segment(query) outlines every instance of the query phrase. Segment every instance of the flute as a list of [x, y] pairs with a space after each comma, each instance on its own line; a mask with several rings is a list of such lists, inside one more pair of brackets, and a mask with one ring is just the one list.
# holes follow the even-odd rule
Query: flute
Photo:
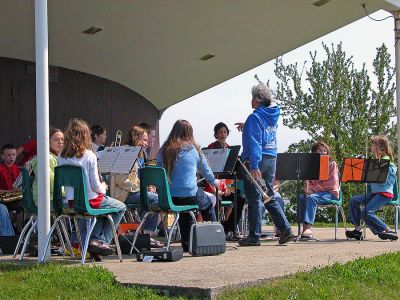
[[267, 187], [264, 180], [261, 179], [255, 180], [243, 162], [239, 159], [237, 160], [242, 167], [242, 168], [245, 173], [246, 178], [250, 181], [261, 194], [263, 199], [263, 203], [267, 203], [272, 200], [273, 197], [269, 197], [268, 194], [269, 189]]

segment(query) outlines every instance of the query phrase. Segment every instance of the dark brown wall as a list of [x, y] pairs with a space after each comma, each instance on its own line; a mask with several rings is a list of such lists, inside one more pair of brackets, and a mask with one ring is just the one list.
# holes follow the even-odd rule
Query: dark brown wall
[[[59, 67], [50, 67], [50, 125], [64, 129], [71, 117], [78, 117], [84, 119], [90, 124], [99, 124], [107, 128], [108, 140], [108, 146], [115, 138], [115, 132], [120, 128], [123, 132], [122, 142], [126, 140], [129, 127], [133, 124], [144, 121], [154, 125], [158, 125], [159, 112], [150, 102], [135, 92], [117, 83], [96, 76]], [[36, 138], [35, 75], [34, 63], [30, 62], [0, 57], [0, 145], [11, 143], [17, 146], [22, 144], [28, 140]]]

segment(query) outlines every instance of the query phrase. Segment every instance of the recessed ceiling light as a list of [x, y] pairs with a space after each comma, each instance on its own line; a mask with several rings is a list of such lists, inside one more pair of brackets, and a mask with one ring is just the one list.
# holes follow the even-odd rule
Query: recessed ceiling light
[[330, 1], [331, 0], [320, 0], [318, 1], [313, 3], [313, 5], [318, 6], [318, 7], [323, 5]]
[[201, 60], [206, 61], [215, 57], [215, 55], [211, 54], [207, 54], [205, 55], [200, 58]]
[[83, 32], [83, 33], [88, 34], [94, 35], [95, 34], [103, 30], [104, 29], [97, 27], [93, 26], [89, 28], [84, 31]]

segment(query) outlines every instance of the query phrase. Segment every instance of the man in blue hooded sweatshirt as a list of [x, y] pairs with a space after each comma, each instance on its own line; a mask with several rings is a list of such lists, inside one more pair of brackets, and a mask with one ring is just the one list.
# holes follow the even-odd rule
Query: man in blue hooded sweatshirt
[[[280, 108], [276, 104], [272, 104], [272, 93], [270, 89], [261, 83], [252, 88], [252, 103], [253, 113], [248, 116], [243, 128], [242, 142], [243, 146], [242, 159], [249, 162], [251, 175], [257, 181], [263, 178], [268, 189], [268, 196], [274, 196], [273, 184], [276, 168], [277, 144], [276, 137], [277, 125], [280, 113]], [[245, 195], [248, 202], [249, 214], [248, 213], [249, 225], [249, 233], [248, 237], [239, 241], [239, 246], [259, 246], [262, 226], [263, 212], [264, 212], [262, 195], [250, 180], [244, 176], [244, 181]], [[293, 236], [290, 225], [280, 205], [273, 199], [264, 206], [270, 214], [276, 226], [281, 232], [279, 240], [279, 244], [284, 244], [291, 240]]]

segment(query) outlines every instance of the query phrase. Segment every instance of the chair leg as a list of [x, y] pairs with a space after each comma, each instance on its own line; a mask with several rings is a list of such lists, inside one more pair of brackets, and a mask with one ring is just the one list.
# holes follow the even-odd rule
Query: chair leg
[[175, 219], [171, 227], [169, 235], [168, 234], [167, 246], [166, 248], [168, 252], [170, 250], [170, 246], [173, 232], [178, 222], [180, 214], [179, 213], [179, 212], [175, 214]]
[[112, 227], [113, 237], [114, 235], [114, 241], [117, 249], [117, 253], [121, 263], [123, 260], [121, 251], [119, 243], [118, 237], [115, 226], [114, 222], [111, 216], [109, 215], [107, 215], [107, 219], [108, 219]]
[[95, 217], [93, 217], [89, 231], [88, 230], [87, 235], [83, 247], [84, 245], [83, 251], [81, 251], [81, 264], [84, 264], [86, 259], [86, 256], [90, 240], [90, 237], [92, 232], [94, 228], [96, 223], [97, 223], [97, 218]]
[[347, 229], [347, 222], [343, 207], [341, 206], [339, 206], [339, 209], [341, 213], [342, 219], [344, 223], [344, 227], [346, 231]]
[[365, 222], [360, 223], [362, 224], [363, 236], [364, 240], [366, 237], [366, 231], [367, 233], [366, 228], [367, 228]]
[[40, 262], [44, 262], [46, 257], [46, 254], [48, 250], [50, 244], [51, 238], [52, 235], [54, 231], [57, 227], [58, 223], [63, 217], [64, 216], [58, 216], [54, 221], [53, 225], [52, 225], [48, 234], [46, 238], [46, 241], [44, 251], [41, 258], [40, 257]]
[[338, 222], [338, 212], [339, 214], [338, 210], [339, 210], [337, 205], [335, 205], [335, 240], [337, 240], [337, 236]]
[[189, 213], [191, 216], [194, 222], [197, 223], [197, 221], [196, 216], [195, 216], [193, 211], [189, 211]]
[[[75, 258], [75, 254], [74, 254], [73, 250], [68, 233], [65, 225], [63, 221], [61, 221], [61, 228], [63, 233], [66, 240], [66, 242], [71, 254], [70, 255], [73, 260]], [[70, 218], [65, 216], [64, 221], [67, 219], [69, 222], [70, 220]]]
[[400, 206], [395, 206], [395, 229], [396, 235], [398, 231], [398, 218], [399, 214]]
[[62, 222], [62, 219], [59, 220], [61, 221], [57, 224], [56, 229], [58, 238], [61, 244], [61, 245], [63, 252], [63, 258], [66, 252], [66, 248], [63, 236], [62, 235], [60, 227], [60, 223]]
[[135, 246], [138, 236], [143, 225], [149, 214], [151, 214], [151, 212], [147, 212], [142, 219], [136, 231], [135, 232], [134, 238], [132, 244], [131, 243], [131, 248], [129, 254], [131, 256], [133, 252], [133, 249], [137, 250], [136, 251], [136, 252], [140, 252], [139, 251]]
[[84, 248], [84, 241], [82, 241], [82, 239], [80, 231], [78, 222], [78, 218], [73, 218], [75, 228], [76, 236], [79, 247], [81, 251], [81, 253], [83, 252]]
[[25, 253], [26, 251], [27, 246], [29, 242], [30, 236], [32, 232], [36, 227], [38, 222], [38, 221], [37, 217], [34, 222], [32, 224], [25, 238], [24, 243], [22, 247], [22, 248], [19, 260], [22, 261]]
[[14, 258], [16, 257], [19, 251], [20, 246], [22, 245], [22, 241], [24, 240], [25, 234], [26, 233], [29, 228], [30, 230], [30, 228], [33, 223], [35, 219], [35, 216], [31, 216], [28, 222], [24, 227], [22, 231], [18, 240], [17, 245], [14, 252], [13, 257]]

